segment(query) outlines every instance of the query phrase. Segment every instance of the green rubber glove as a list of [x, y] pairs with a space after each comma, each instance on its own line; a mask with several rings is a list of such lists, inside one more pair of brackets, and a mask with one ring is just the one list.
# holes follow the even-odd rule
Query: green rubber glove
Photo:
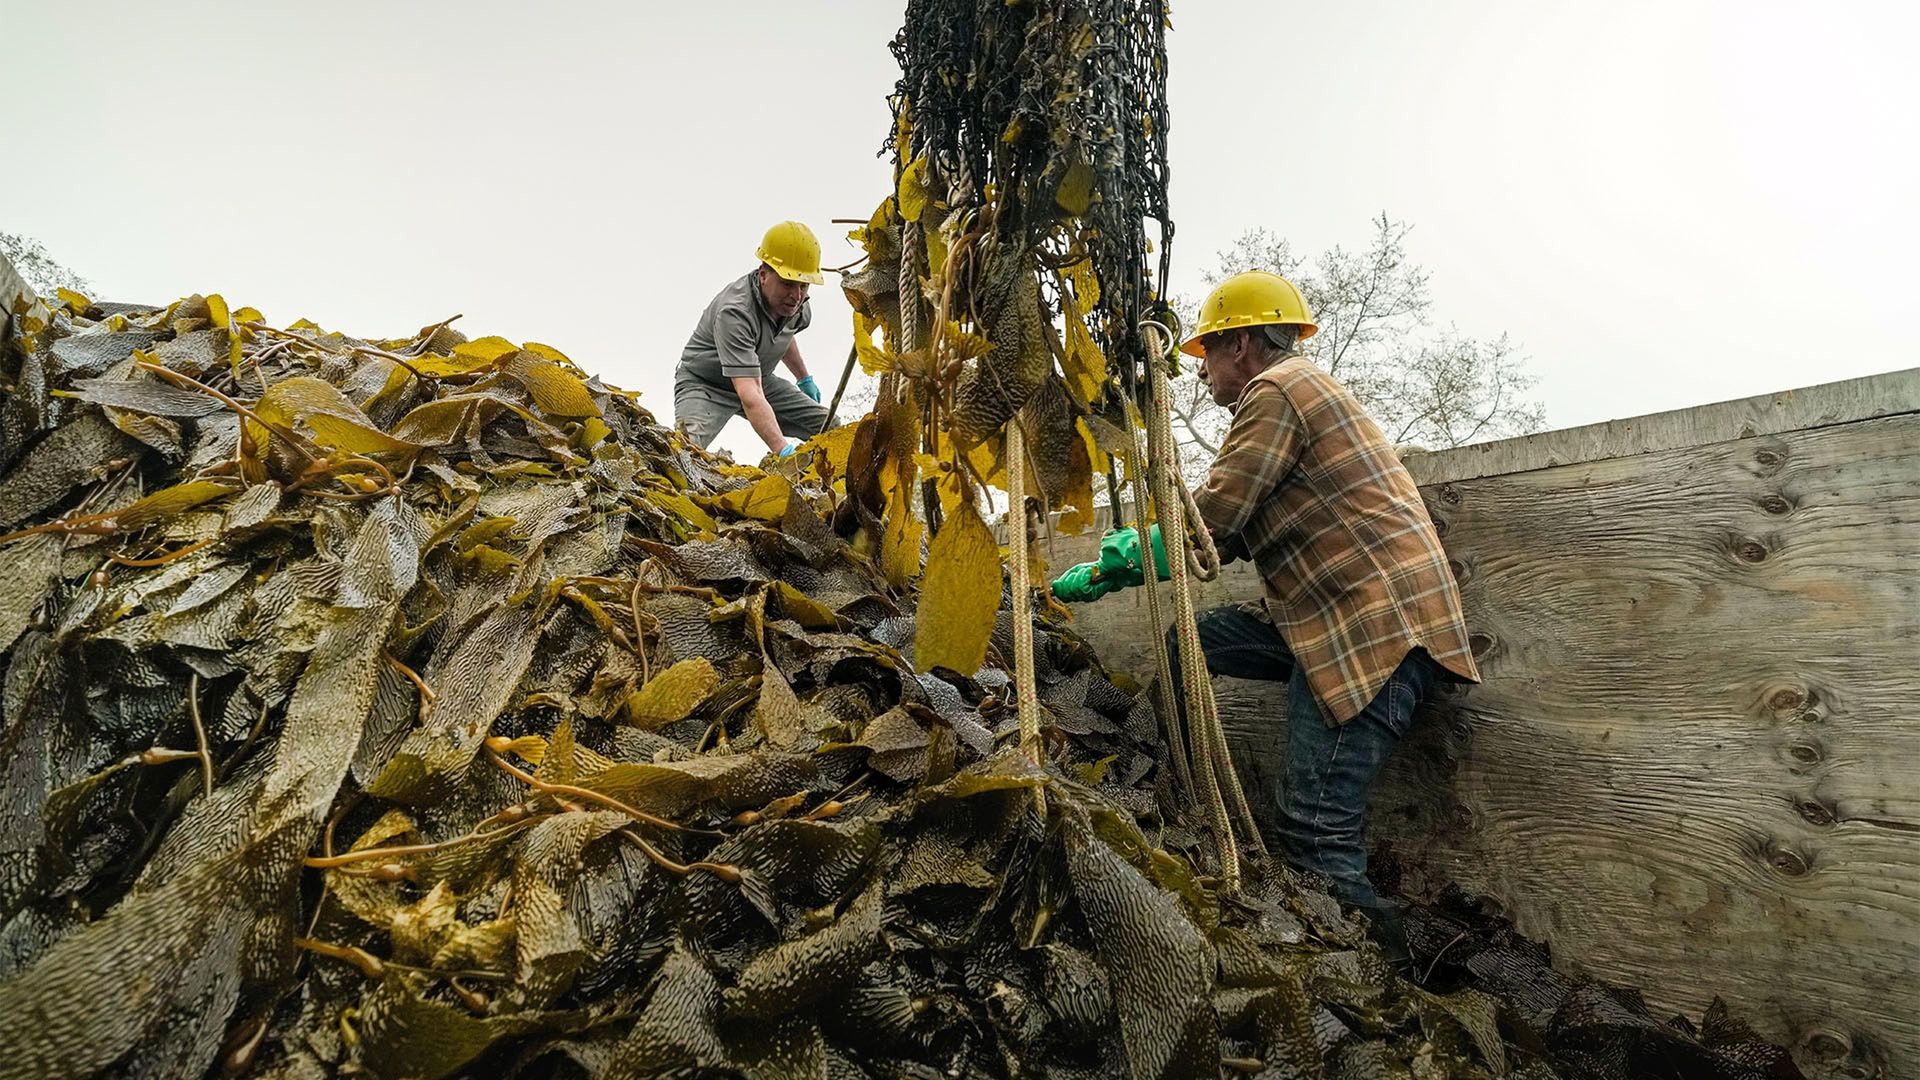
[[[1118, 590], [1143, 584], [1143, 569], [1137, 530], [1123, 527], [1102, 537], [1099, 561], [1072, 566], [1051, 584], [1053, 596], [1061, 601], [1091, 601]], [[1170, 576], [1166, 553], [1157, 524], [1150, 532], [1158, 579], [1165, 581]]]
[[[1099, 577], [1114, 583], [1114, 587], [1132, 587], [1144, 583], [1144, 570], [1137, 530], [1130, 527], [1110, 531], [1100, 540]], [[1158, 581], [1169, 580], [1170, 572], [1159, 524], [1154, 524], [1149, 532]]]
[[1053, 581], [1051, 586], [1052, 594], [1058, 601], [1081, 602], [1096, 600], [1121, 587], [1117, 583], [1097, 576], [1099, 564], [1088, 562], [1071, 567]]

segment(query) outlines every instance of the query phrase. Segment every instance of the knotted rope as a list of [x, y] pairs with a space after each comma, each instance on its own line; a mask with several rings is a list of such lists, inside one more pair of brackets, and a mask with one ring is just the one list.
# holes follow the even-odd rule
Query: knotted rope
[[[1168, 558], [1187, 714], [1188, 751], [1197, 788], [1194, 792], [1216, 832], [1222, 876], [1229, 890], [1236, 888], [1240, 878], [1240, 856], [1229, 814], [1229, 803], [1253, 851], [1264, 858], [1266, 851], [1231, 759], [1198, 636], [1189, 575], [1207, 581], [1218, 571], [1218, 554], [1204, 525], [1189, 535], [1185, 517], [1198, 514], [1179, 472], [1178, 447], [1173, 437], [1166, 360], [1171, 355], [1173, 336], [1163, 325], [1150, 321], [1140, 324], [1144, 335], [1151, 326], [1154, 340], [1149, 348], [1150, 406], [1147, 421], [1147, 473], [1161, 521], [1163, 543], [1177, 538], [1187, 553], [1185, 558]], [[1150, 600], [1150, 612], [1157, 636], [1161, 622]], [[1149, 534], [1142, 531], [1141, 536], [1152, 559]], [[1163, 678], [1169, 668], [1161, 645]], [[1177, 726], [1177, 719], [1169, 722], [1170, 737]]]
[[[1017, 412], [1005, 430], [1005, 464], [1009, 505], [1007, 518], [1010, 571], [1013, 599], [1012, 616], [1015, 662], [1015, 693], [1022, 751], [1035, 766], [1046, 760], [1041, 741], [1034, 654], [1034, 633], [1030, 601], [1030, 575], [1025, 486], [1026, 461], [1023, 428]], [[1036, 788], [1035, 794], [1044, 815], [1044, 791]]]

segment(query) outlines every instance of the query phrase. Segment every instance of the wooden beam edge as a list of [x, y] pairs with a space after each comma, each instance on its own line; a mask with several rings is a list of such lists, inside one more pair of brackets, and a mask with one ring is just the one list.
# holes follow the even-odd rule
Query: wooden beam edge
[[1837, 425], [1920, 411], [1920, 368], [1910, 368], [1789, 390], [1443, 450], [1408, 454], [1404, 461], [1420, 486], [1516, 473]]

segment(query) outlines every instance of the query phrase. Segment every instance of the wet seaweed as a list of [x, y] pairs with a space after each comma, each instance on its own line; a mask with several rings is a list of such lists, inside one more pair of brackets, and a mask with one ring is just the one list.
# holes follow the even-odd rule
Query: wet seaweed
[[[1018, 750], [1004, 632], [970, 673], [916, 663], [917, 591], [893, 584], [848, 504], [879, 417], [819, 437], [793, 462], [746, 467], [696, 449], [553, 349], [427, 327], [406, 340], [368, 341], [301, 323], [280, 330], [196, 295], [163, 308], [111, 311], [80, 298], [25, 305], [8, 359], [9, 414], [31, 443], [0, 480], [7, 578], [1, 594], [0, 1074], [497, 1075], [1214, 1075], [1222, 1068], [1267, 1075], [1614, 1075], [1650, 1037], [1586, 997], [1557, 1005], [1579, 1052], [1512, 1034], [1539, 1018], [1479, 989], [1436, 995], [1390, 975], [1358, 923], [1287, 869], [1265, 865], [1231, 898], [1173, 841], [1197, 828], [1167, 814], [1157, 733], [1136, 721], [1141, 695], [1043, 610], [1035, 652], [1050, 749], [1039, 766]], [[1661, 1028], [1695, 1063], [1755, 1059], [1750, 1035], [1711, 1043]], [[165, 439], [128, 417], [170, 420]], [[39, 451], [91, 446], [90, 460]]]

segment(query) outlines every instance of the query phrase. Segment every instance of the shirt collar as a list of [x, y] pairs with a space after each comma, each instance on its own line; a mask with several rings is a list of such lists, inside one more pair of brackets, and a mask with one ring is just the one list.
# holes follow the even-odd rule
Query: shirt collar
[[758, 279], [758, 267], [747, 273], [744, 280], [746, 289], [751, 297], [756, 308], [760, 313], [771, 321], [776, 321], [768, 307]]
[[788, 319], [782, 319], [775, 316], [768, 306], [758, 279], [758, 267], [746, 274], [745, 281], [746, 287], [754, 302], [756, 308], [765, 319], [778, 330], [783, 330], [789, 322], [797, 323], [806, 306], [806, 302]]
[[1295, 355], [1282, 358], [1255, 375], [1244, 386], [1232, 405], [1228, 407], [1230, 414], [1234, 413], [1250, 391], [1257, 382], [1265, 381], [1278, 385], [1278, 378], [1269, 378], [1277, 373], [1282, 366], [1299, 357]]

